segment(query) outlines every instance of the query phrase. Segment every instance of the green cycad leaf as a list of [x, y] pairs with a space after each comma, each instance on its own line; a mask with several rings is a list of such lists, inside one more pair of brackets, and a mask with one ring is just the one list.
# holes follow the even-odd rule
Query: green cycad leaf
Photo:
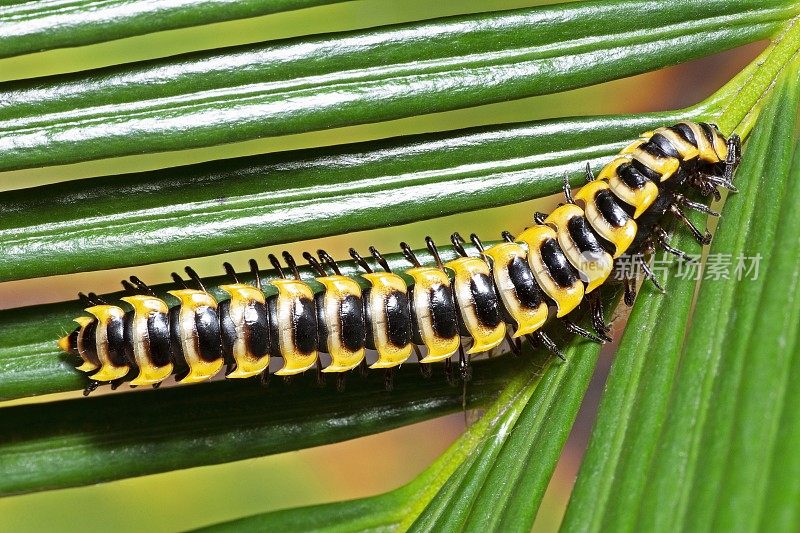
[[598, 356], [598, 345], [574, 341], [567, 353], [568, 363], [550, 363], [539, 378], [530, 368], [516, 376], [478, 422], [467, 431], [446, 453], [410, 484], [388, 493], [364, 499], [267, 513], [207, 528], [202, 531], [268, 531], [291, 530], [316, 531], [366, 531], [392, 529], [418, 531], [529, 531], [538, 507], [593, 371]]
[[431, 217], [518, 202], [551, 194], [560, 189], [563, 172], [569, 171], [577, 185], [583, 182], [582, 169], [586, 161], [600, 162], [643, 131], [664, 123], [698, 115], [696, 110], [668, 114], [572, 119], [463, 131], [442, 135], [430, 135], [326, 149], [308, 150], [218, 162], [125, 176], [112, 176], [0, 193], [0, 281], [158, 262], [237, 250], [405, 223]]
[[83, 0], [67, 2], [31, 2], [27, 0], [11, 0], [0, 5], [0, 58], [56, 48], [78, 46], [165, 30], [249, 17], [333, 3], [341, 0], [238, 0], [233, 2], [224, 0], [202, 0], [189, 3], [160, 0], [133, 4], [126, 0], [99, 1], [95, 0]]
[[797, 67], [790, 71], [749, 142], [743, 163], [736, 176], [740, 193], [729, 197], [709, 257], [726, 254], [735, 269], [738, 256], [761, 257], [757, 279], [712, 279], [703, 281], [687, 338], [683, 340], [695, 282], [668, 278], [669, 298], [646, 293], [640, 297], [614, 364], [595, 428], [562, 529], [569, 531], [757, 530], [797, 531], [800, 526], [798, 461], [796, 451], [800, 444], [796, 412], [800, 396], [790, 384], [800, 368], [800, 347], [796, 338], [800, 316], [800, 279], [797, 196], [800, 191], [800, 152], [796, 147], [795, 124], [800, 96]]
[[577, 186], [582, 180], [580, 169], [587, 160], [596, 165], [644, 130], [677, 120], [703, 119], [718, 123], [728, 132], [745, 120], [739, 131], [746, 132], [763, 95], [800, 42], [796, 23], [780, 34], [780, 39], [713, 97], [698, 106], [674, 112], [634, 116], [569, 119], [401, 138], [339, 147], [237, 159], [136, 174], [104, 177], [0, 193], [0, 281], [173, 260], [367, 229], [526, 200], [558, 191], [562, 172], [569, 172]]
[[[4, 428], [0, 440], [0, 496], [82, 485], [197, 466], [222, 463], [336, 442], [390, 429], [462, 410], [462, 388], [447, 384], [440, 365], [436, 365], [434, 378], [423, 379], [416, 365], [405, 365], [395, 378], [396, 388], [391, 392], [384, 391], [382, 372], [371, 371], [366, 378], [350, 375], [345, 391], [340, 393], [330, 382], [326, 388], [316, 387], [313, 373], [296, 378], [289, 387], [276, 377], [265, 392], [255, 380], [217, 382], [155, 391], [142, 391], [0, 409], [0, 427]], [[475, 379], [468, 385], [466, 402], [469, 407], [481, 406], [494, 397], [514, 377], [531, 371], [528, 353], [525, 359], [504, 357], [475, 364]]]
[[200, 53], [70, 75], [3, 84], [0, 89], [0, 171], [157, 151], [176, 150], [397, 118], [567, 90], [651, 70], [768, 37], [800, 9], [790, 0], [709, 0], [699, 8], [694, 0], [663, 2], [628, 0], [609, 2], [578, 2], [549, 7], [460, 17], [373, 30], [234, 48], [222, 52]]

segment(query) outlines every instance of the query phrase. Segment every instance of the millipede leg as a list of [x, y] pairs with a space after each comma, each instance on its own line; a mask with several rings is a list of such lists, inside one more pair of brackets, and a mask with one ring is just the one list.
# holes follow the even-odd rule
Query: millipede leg
[[394, 367], [386, 369], [384, 376], [384, 387], [387, 392], [390, 392], [394, 390], [395, 382], [395, 368]]
[[629, 307], [633, 306], [636, 296], [636, 287], [635, 280], [626, 276], [623, 281], [624, 285], [624, 300], [625, 304]]
[[587, 161], [585, 167], [585, 178], [587, 183], [593, 182], [596, 178], [592, 170], [590, 162]]
[[429, 379], [432, 375], [432, 370], [429, 364], [421, 362], [422, 356], [419, 346], [413, 345], [417, 360], [417, 364], [419, 365], [421, 375], [425, 379]]
[[326, 383], [324, 374], [322, 371], [322, 364], [320, 359], [318, 355], [315, 365], [316, 381], [316, 385], [321, 388], [325, 387]]
[[268, 368], [267, 368], [259, 374], [259, 382], [261, 387], [264, 388], [268, 387], [270, 382], [271, 375]]
[[562, 187], [566, 202], [569, 204], [573, 204], [575, 203], [572, 195], [570, 182], [569, 181], [569, 176], [566, 171], [563, 176], [563, 187]]
[[728, 150], [728, 156], [725, 163], [725, 169], [723, 173], [722, 179], [728, 183], [732, 183], [733, 175], [735, 170], [738, 166], [741, 158], [741, 139], [738, 134], [734, 134], [729, 137], [727, 144]]
[[692, 221], [688, 219], [681, 209], [676, 204], [672, 204], [669, 208], [669, 211], [689, 229], [696, 241], [701, 245], [707, 245], [711, 243], [712, 236], [707, 230], [704, 234], [698, 229]]
[[454, 386], [458, 383], [457, 382], [454, 377], [452, 361], [450, 358], [444, 360], [444, 371], [446, 380], [449, 385]]
[[459, 373], [461, 380], [465, 383], [471, 380], [471, 369], [469, 361], [461, 344], [459, 347]]
[[[579, 335], [587, 339], [600, 344], [604, 344], [606, 342], [606, 338], [602, 338], [593, 334], [587, 330], [579, 326], [573, 322], [567, 319], [563, 319], [563, 322], [568, 332]], [[612, 340], [609, 337], [608, 341]]]
[[665, 231], [657, 225], [653, 230], [658, 240], [658, 242], [662, 249], [690, 263], [697, 263], [696, 259], [690, 256], [685, 252], [671, 246], [668, 242], [668, 237]]
[[100, 382], [95, 380], [90, 380], [86, 386], [83, 391], [83, 396], [87, 397], [88, 396], [93, 392], [100, 386]]
[[521, 353], [521, 344], [518, 339], [513, 339], [510, 334], [506, 331], [506, 340], [508, 344], [512, 354], [515, 356], [519, 356]]
[[563, 361], [566, 361], [566, 357], [553, 340], [542, 331], [538, 331], [532, 335], [528, 335], [528, 338], [533, 345], [538, 343], [545, 347], [551, 353]]
[[639, 257], [638, 262], [641, 267], [644, 274], [645, 279], [649, 280], [663, 295], [666, 291], [650, 268], [646, 261], [643, 258]]
[[337, 373], [335, 385], [336, 385], [336, 390], [340, 393], [345, 391], [346, 379], [346, 374], [343, 372], [339, 372], [341, 373]]
[[682, 195], [676, 195], [675, 197], [676, 205], [683, 207], [687, 207], [696, 211], [700, 212], [716, 217], [721, 217], [720, 213], [716, 211], [711, 209], [703, 203], [693, 201], [689, 199]]
[[608, 333], [611, 329], [611, 326], [605, 322], [602, 300], [598, 292], [592, 292], [589, 296], [588, 300], [593, 328], [599, 337], [608, 342], [612, 340]]
[[368, 376], [369, 370], [366, 360], [366, 358], [363, 358], [358, 367], [360, 377], [365, 378]]
[[125, 383], [125, 377], [117, 379], [111, 381], [110, 383], [110, 387], [112, 391], [117, 390], [121, 385]]

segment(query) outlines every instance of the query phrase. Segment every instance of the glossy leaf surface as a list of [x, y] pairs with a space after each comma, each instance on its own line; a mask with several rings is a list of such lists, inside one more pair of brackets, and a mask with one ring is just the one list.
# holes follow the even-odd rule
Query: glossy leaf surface
[[162, 0], [139, 2], [128, 0], [68, 0], [46, 1], [11, 0], [0, 5], [0, 58], [57, 48], [83, 45], [182, 27], [193, 26], [333, 3], [340, 0]]
[[[797, 504], [800, 487], [795, 450], [800, 443], [796, 422], [797, 394], [791, 384], [800, 363], [797, 335], [800, 313], [800, 241], [795, 230], [798, 216], [796, 207], [800, 167], [795, 130], [799, 96], [796, 67], [790, 72], [750, 139], [742, 165], [737, 174], [738, 194], [729, 196], [711, 251], [688, 333], [684, 342], [694, 282], [669, 278], [669, 299], [644, 294], [621, 343], [587, 454], [563, 526], [563, 530], [756, 530], [795, 531], [800, 521]], [[730, 263], [728, 276], [717, 275], [721, 261]]]
[[692, 0], [665, 2], [618, 0], [611, 2], [578, 2], [546, 7], [451, 18], [364, 31], [305, 38], [198, 53], [68, 75], [1, 84], [0, 102], [0, 171], [143, 153], [190, 148], [406, 117], [567, 90], [659, 68], [769, 37], [799, 9], [787, 0], [710, 0], [699, 6]]

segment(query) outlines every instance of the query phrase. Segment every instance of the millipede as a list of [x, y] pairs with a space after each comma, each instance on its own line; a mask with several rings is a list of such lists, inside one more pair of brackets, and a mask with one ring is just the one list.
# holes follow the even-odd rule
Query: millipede
[[[574, 194], [564, 175], [564, 202], [549, 214], [535, 213], [534, 224], [515, 237], [506, 231], [499, 242], [485, 245], [475, 233], [469, 237], [476, 251], [470, 254], [458, 232], [450, 238], [458, 257], [444, 262], [433, 239], [425, 239], [434, 264], [422, 264], [408, 243], [399, 246], [410, 267], [400, 276], [377, 249], [370, 247], [371, 263], [352, 248], [349, 255], [361, 271], [356, 275], [343, 275], [336, 260], [323, 250], [303, 254], [321, 290], [314, 291], [301, 277], [295, 258], [284, 251], [282, 264], [274, 254], [267, 256], [278, 277], [263, 281], [255, 259], [249, 262], [255, 284], [241, 283], [230, 263], [223, 264], [230, 282], [218, 288], [230, 297], [217, 302], [193, 268], [185, 268], [190, 283], [173, 273], [176, 289], [167, 292], [179, 303], [171, 307], [135, 275], [123, 283], [126, 294], [118, 305], [92, 293], [79, 295], [86, 307], [74, 330], [57, 342], [62, 350], [81, 358], [79, 370], [90, 375], [85, 395], [104, 383], [157, 386], [172, 374], [180, 384], [206, 381], [224, 370], [227, 379], [292, 375], [316, 368], [319, 375], [336, 372], [341, 387], [344, 374], [358, 368], [387, 369], [387, 388], [391, 388], [391, 371], [415, 355], [424, 373], [430, 363], [443, 362], [450, 369], [456, 361], [466, 381], [470, 356], [488, 352], [506, 342], [517, 352], [523, 338], [541, 345], [560, 358], [564, 355], [542, 328], [551, 318], [562, 322], [567, 331], [601, 343], [610, 340], [598, 288], [607, 282], [623, 253], [632, 256], [646, 279], [662, 289], [642, 255], [659, 248], [688, 260], [688, 254], [671, 246], [661, 220], [669, 213], [682, 223], [702, 246], [710, 243], [711, 235], [698, 229], [685, 214], [685, 207], [718, 217], [706, 204], [691, 199], [689, 192], [720, 198], [720, 187], [736, 192], [732, 177], [741, 157], [741, 140], [735, 134], [726, 139], [715, 124], [683, 122], [645, 133], [604, 166], [597, 176], [586, 165], [586, 184]], [[594, 331], [581, 328], [569, 316], [584, 302]], [[632, 306], [637, 280], [624, 277], [625, 302]], [[281, 368], [270, 369], [271, 358], [282, 358]], [[375, 352], [375, 361], [367, 366], [367, 349]], [[320, 353], [328, 354], [330, 363], [323, 366]]]

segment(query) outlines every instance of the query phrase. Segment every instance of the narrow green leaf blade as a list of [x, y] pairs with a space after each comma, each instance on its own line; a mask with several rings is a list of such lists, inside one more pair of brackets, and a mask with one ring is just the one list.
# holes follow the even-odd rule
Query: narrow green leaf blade
[[512, 379], [504, 391], [478, 422], [473, 426], [435, 463], [408, 485], [391, 492], [364, 499], [271, 512], [211, 526], [202, 530], [209, 532], [229, 531], [302, 530], [339, 532], [348, 531], [408, 530], [417, 531], [462, 531], [495, 526], [500, 530], [529, 531], [536, 512], [596, 363], [599, 349], [595, 344], [573, 339], [566, 363], [547, 362], [542, 373], [534, 372], [528, 361], [524, 370]]
[[173, 260], [401, 224], [442, 215], [514, 203], [558, 192], [563, 172], [570, 172], [576, 185], [583, 182], [582, 170], [586, 162], [598, 163], [644, 131], [674, 120], [693, 118], [699, 113], [690, 111], [644, 115], [566, 119], [409, 137], [384, 141], [237, 159], [136, 174], [89, 179], [0, 193], [0, 281], [127, 266]]
[[[314, 375], [301, 375], [288, 386], [276, 378], [265, 391], [256, 380], [229, 381], [37, 404], [0, 409], [0, 456], [0, 496], [82, 485], [197, 466], [220, 463], [321, 445], [388, 430], [462, 409], [462, 388], [449, 385], [439, 364], [432, 379], [422, 379], [417, 365], [405, 365], [396, 377], [395, 391], [383, 391], [383, 372], [370, 372], [366, 378], [351, 375], [343, 394], [330, 384], [325, 388], [316, 388]], [[467, 390], [468, 406], [479, 406], [494, 398], [513, 376], [523, 370], [520, 359], [501, 357], [474, 365], [475, 378]]]
[[0, 85], [0, 171], [141, 153], [182, 149], [398, 118], [418, 114], [449, 110], [576, 88], [652, 70], [769, 37], [799, 8], [788, 0], [709, 0], [700, 7], [692, 0], [664, 2], [617, 0], [610, 2], [577, 2], [560, 5], [436, 20], [372, 30], [285, 41], [182, 56], [74, 74]]
[[[781, 408], [795, 399], [783, 396], [792, 355], [797, 358], [795, 346], [800, 302], [798, 295], [797, 235], [783, 228], [782, 216], [795, 210], [793, 192], [786, 192], [787, 184], [797, 179], [789, 170], [798, 104], [797, 70], [793, 71], [763, 115], [748, 145], [743, 163], [737, 174], [740, 193], [729, 197], [710, 253], [711, 262], [722, 253], [733, 259], [731, 279], [706, 279], [702, 284], [688, 335], [684, 344], [685, 321], [691, 300], [691, 291], [671, 288], [668, 301], [660, 305], [645, 294], [629, 324], [612, 371], [593, 435], [563, 525], [564, 530], [597, 531], [742, 529], [754, 531], [760, 519], [773, 526], [772, 520], [762, 513], [769, 501], [765, 495], [783, 490], [796, 495], [799, 484], [774, 471], [775, 465], [793, 461], [788, 455], [771, 455], [777, 433], [792, 435], [792, 426], [780, 426]], [[762, 255], [759, 278], [736, 280], [737, 257]], [[797, 499], [781, 510], [783, 531], [796, 531]], [[684, 302], [677, 308], [670, 303], [676, 297]], [[789, 450], [783, 442], [775, 450]], [[674, 273], [667, 280], [674, 286]], [[772, 478], [766, 477], [772, 464]]]
[[157, 0], [134, 4], [126, 0], [113, 0], [109, 1], [85, 0], [62, 2], [11, 0], [0, 5], [0, 57], [8, 57], [57, 48], [79, 46], [166, 30], [250, 17], [338, 2], [343, 0], [205, 0], [187, 2], [177, 2], [169, 0]]

